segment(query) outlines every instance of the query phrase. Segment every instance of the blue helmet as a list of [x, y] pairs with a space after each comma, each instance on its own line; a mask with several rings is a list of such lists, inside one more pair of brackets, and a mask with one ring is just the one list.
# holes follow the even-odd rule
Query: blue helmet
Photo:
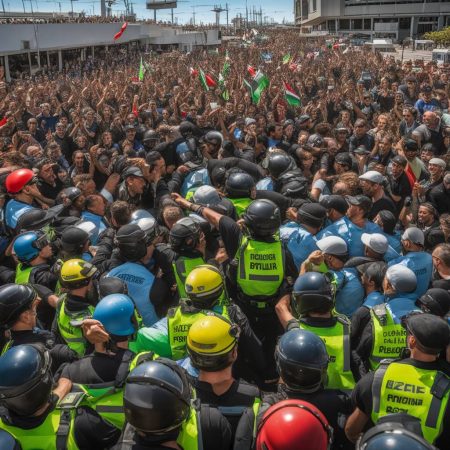
[[14, 242], [13, 246], [13, 250], [20, 262], [29, 262], [36, 258], [39, 254], [42, 249], [49, 244], [49, 241], [44, 233], [40, 232], [28, 232], [18, 236]]
[[129, 296], [122, 294], [110, 294], [103, 298], [97, 305], [93, 314], [93, 318], [101, 322], [108, 333], [118, 336], [128, 336], [134, 334], [135, 330], [135, 326], [133, 322], [134, 312], [134, 304]]

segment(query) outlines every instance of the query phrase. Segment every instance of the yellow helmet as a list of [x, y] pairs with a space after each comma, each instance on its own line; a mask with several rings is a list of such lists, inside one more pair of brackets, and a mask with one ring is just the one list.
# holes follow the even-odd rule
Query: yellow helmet
[[61, 286], [70, 289], [76, 289], [87, 285], [92, 278], [98, 273], [98, 269], [92, 264], [81, 259], [71, 259], [63, 263], [61, 269], [60, 276], [60, 280]]
[[224, 281], [222, 275], [218, 269], [211, 265], [200, 265], [190, 272], [186, 279], [185, 286], [186, 294], [195, 306], [202, 308], [210, 308], [218, 301], [224, 290]]
[[212, 312], [194, 322], [189, 330], [187, 338], [187, 350], [193, 365], [199, 369], [209, 371], [217, 371], [229, 366], [232, 362], [229, 356], [237, 344], [240, 332], [238, 325], [232, 323], [222, 316]]

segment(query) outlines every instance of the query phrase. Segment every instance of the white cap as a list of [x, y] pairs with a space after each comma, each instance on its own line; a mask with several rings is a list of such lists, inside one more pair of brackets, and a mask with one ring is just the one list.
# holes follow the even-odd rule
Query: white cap
[[361, 240], [363, 243], [365, 245], [375, 252], [379, 254], [384, 254], [388, 250], [389, 246], [387, 238], [383, 234], [377, 233], [370, 234], [368, 233], [362, 233]]
[[412, 292], [416, 289], [417, 285], [417, 280], [416, 276], [413, 271], [404, 265], [400, 264], [396, 264], [388, 268], [385, 275], [387, 279], [394, 289], [398, 292], [408, 293]]
[[332, 255], [346, 255], [348, 252], [347, 245], [344, 239], [340, 237], [334, 236], [329, 236], [319, 240], [316, 244], [320, 250], [324, 253]]
[[440, 166], [441, 168], [446, 169], [446, 163], [443, 159], [437, 158], [432, 158], [429, 160], [429, 164]]
[[423, 231], [416, 227], [411, 227], [406, 229], [401, 237], [402, 240], [408, 240], [415, 244], [419, 245], [424, 246], [425, 240], [424, 234]]
[[378, 184], [383, 184], [384, 180], [385, 180], [384, 176], [380, 173], [376, 171], [368, 171], [358, 177], [361, 180], [365, 180]]

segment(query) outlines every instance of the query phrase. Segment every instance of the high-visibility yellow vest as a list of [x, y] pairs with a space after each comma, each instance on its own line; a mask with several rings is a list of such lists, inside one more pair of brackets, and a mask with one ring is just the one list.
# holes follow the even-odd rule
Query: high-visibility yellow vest
[[249, 198], [229, 198], [229, 199], [233, 204], [235, 208], [236, 214], [239, 219], [242, 215], [253, 200]]
[[187, 295], [185, 289], [185, 285], [186, 279], [192, 270], [201, 265], [205, 264], [204, 259], [200, 257], [196, 258], [189, 258], [181, 256], [173, 262], [173, 270], [175, 275], [177, 286], [178, 291], [180, 298], [186, 298]]
[[16, 268], [15, 281], [16, 284], [25, 284], [29, 282], [29, 280], [33, 267], [31, 266], [25, 266], [21, 263], [19, 263]]

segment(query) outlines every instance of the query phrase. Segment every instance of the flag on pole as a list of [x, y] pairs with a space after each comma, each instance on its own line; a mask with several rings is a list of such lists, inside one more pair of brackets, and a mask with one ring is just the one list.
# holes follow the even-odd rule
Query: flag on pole
[[282, 64], [285, 65], [287, 64], [291, 61], [291, 57], [290, 53], [288, 53], [284, 55], [282, 59]]
[[247, 66], [247, 71], [252, 78], [254, 78], [256, 74], [256, 72], [255, 68], [254, 68], [250, 65]]
[[217, 85], [216, 81], [208, 74], [206, 74], [205, 77], [206, 82], [209, 88], [210, 87], [216, 87]]
[[209, 86], [208, 86], [206, 78], [204, 73], [202, 69], [200, 69], [199, 72], [199, 79], [202, 85], [205, 90], [205, 91], [209, 91]]
[[224, 99], [222, 100], [228, 101], [230, 97], [229, 93], [225, 85], [225, 79], [221, 72], [219, 75], [218, 82], [219, 80], [219, 86], [221, 90], [221, 97]]
[[121, 27], [119, 31], [115, 34], [113, 39], [116, 40], [120, 38], [122, 36], [128, 25], [128, 24], [126, 21]]
[[244, 79], [244, 83], [249, 90], [252, 100], [253, 104], [258, 104], [262, 93], [267, 87], [269, 84], [269, 80], [267, 76], [263, 74], [259, 69], [252, 81], [250, 82]]
[[292, 87], [286, 82], [284, 82], [285, 97], [287, 102], [290, 106], [300, 106], [301, 104], [301, 98], [296, 93]]
[[142, 57], [141, 56], [139, 71], [139, 75], [138, 76], [140, 82], [141, 80], [141, 83], [144, 79], [145, 70]]

